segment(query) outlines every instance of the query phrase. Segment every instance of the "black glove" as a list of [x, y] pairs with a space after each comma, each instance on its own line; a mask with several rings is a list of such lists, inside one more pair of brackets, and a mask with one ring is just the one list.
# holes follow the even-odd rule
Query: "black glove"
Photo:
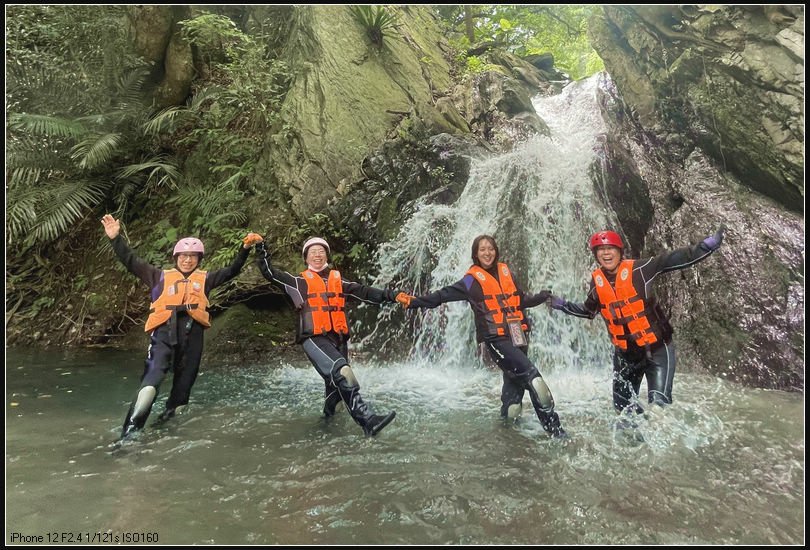
[[254, 248], [259, 259], [265, 259], [269, 258], [269, 254], [263, 241], [259, 241], [261, 242], [256, 243]]
[[551, 300], [550, 305], [551, 308], [557, 310], [562, 310], [566, 304], [566, 300], [560, 297], [556, 296], [551, 296]]
[[720, 246], [723, 240], [723, 235], [725, 230], [725, 226], [721, 225], [720, 227], [712, 236], [708, 237], [702, 241], [702, 244], [711, 251], [717, 250]]

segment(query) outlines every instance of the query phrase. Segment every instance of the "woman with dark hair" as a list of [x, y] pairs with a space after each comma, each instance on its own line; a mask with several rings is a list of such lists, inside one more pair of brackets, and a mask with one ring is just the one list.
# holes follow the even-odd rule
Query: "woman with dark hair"
[[423, 296], [416, 297], [400, 294], [397, 299], [406, 309], [425, 308], [434, 308], [443, 303], [457, 301], [467, 301], [474, 312], [477, 343], [482, 344], [503, 374], [501, 417], [512, 419], [517, 419], [521, 412], [524, 392], [528, 391], [535, 411], [545, 431], [555, 437], [564, 437], [566, 434], [554, 409], [554, 399], [542, 376], [527, 356], [529, 324], [522, 310], [544, 303], [551, 295], [550, 291], [544, 290], [537, 294], [526, 294], [517, 286], [507, 265], [499, 262], [499, 252], [494, 236], [480, 235], [474, 239], [471, 252], [473, 264], [459, 282]]

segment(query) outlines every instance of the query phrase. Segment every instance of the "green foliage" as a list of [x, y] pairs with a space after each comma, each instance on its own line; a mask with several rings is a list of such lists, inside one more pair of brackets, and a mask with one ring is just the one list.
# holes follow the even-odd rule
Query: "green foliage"
[[109, 203], [122, 213], [133, 193], [174, 186], [180, 177], [174, 162], [164, 154], [155, 155], [153, 147], [143, 129], [150, 110], [143, 102], [142, 88], [148, 69], [129, 53], [130, 47], [126, 33], [119, 32], [126, 20], [122, 8], [114, 6], [76, 7], [50, 6], [16, 6], [10, 9], [7, 56], [10, 66], [7, 117], [7, 193], [11, 221], [7, 237], [9, 243], [22, 246], [41, 246], [67, 234], [91, 211]]
[[465, 28], [464, 15], [464, 6], [438, 6], [433, 9], [451, 30], [459, 34], [450, 40], [452, 46], [464, 53], [475, 44], [490, 42], [520, 56], [531, 54], [552, 53], [555, 60], [555, 66], [575, 79], [587, 77], [604, 68], [603, 63], [591, 46], [587, 34], [588, 17], [601, 7], [594, 5], [573, 5], [485, 5], [465, 6], [473, 9], [474, 25], [474, 40], [472, 44], [466, 35], [462, 34]]
[[372, 43], [378, 47], [382, 47], [385, 36], [390, 36], [394, 30], [398, 27], [398, 16], [388, 11], [384, 6], [360, 5], [354, 5], [349, 7], [351, 13], [355, 20], [364, 28], [369, 39]]

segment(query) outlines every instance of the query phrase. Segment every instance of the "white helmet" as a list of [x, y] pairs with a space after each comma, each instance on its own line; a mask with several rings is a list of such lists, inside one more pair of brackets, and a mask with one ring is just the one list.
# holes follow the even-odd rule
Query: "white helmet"
[[330, 248], [328, 244], [324, 239], [317, 237], [313, 237], [306, 241], [303, 246], [302, 251], [302, 255], [304, 260], [306, 261], [307, 250], [311, 246], [316, 244], [321, 245], [326, 249], [327, 255], [331, 253]]

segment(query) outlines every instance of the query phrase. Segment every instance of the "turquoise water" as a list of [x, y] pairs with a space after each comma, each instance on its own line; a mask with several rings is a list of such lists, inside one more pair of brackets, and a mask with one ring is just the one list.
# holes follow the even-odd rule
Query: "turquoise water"
[[[802, 395], [744, 388], [713, 377], [680, 372], [675, 376], [674, 405], [665, 410], [651, 410], [634, 434], [614, 430], [608, 365], [575, 372], [544, 372], [570, 437], [565, 443], [547, 439], [524, 401], [524, 416], [518, 426], [505, 426], [498, 417], [500, 373], [480, 368], [445, 368], [409, 363], [380, 364], [359, 356], [353, 362], [365, 396], [378, 412], [396, 408], [398, 418], [375, 439], [366, 438], [344, 411], [329, 423], [320, 418], [323, 385], [302, 355], [278, 356], [256, 365], [211, 365], [205, 361], [187, 413], [160, 427], [152, 426], [155, 413], [140, 436], [116, 451], [109, 445], [117, 436], [141, 374], [142, 358], [138, 354], [104, 351], [60, 353], [8, 350], [6, 360], [6, 542], [34, 541], [70, 543], [89, 534], [92, 542], [133, 542], [169, 544], [796, 544], [804, 543], [804, 428]], [[165, 382], [155, 410], [160, 412], [169, 387]]]

